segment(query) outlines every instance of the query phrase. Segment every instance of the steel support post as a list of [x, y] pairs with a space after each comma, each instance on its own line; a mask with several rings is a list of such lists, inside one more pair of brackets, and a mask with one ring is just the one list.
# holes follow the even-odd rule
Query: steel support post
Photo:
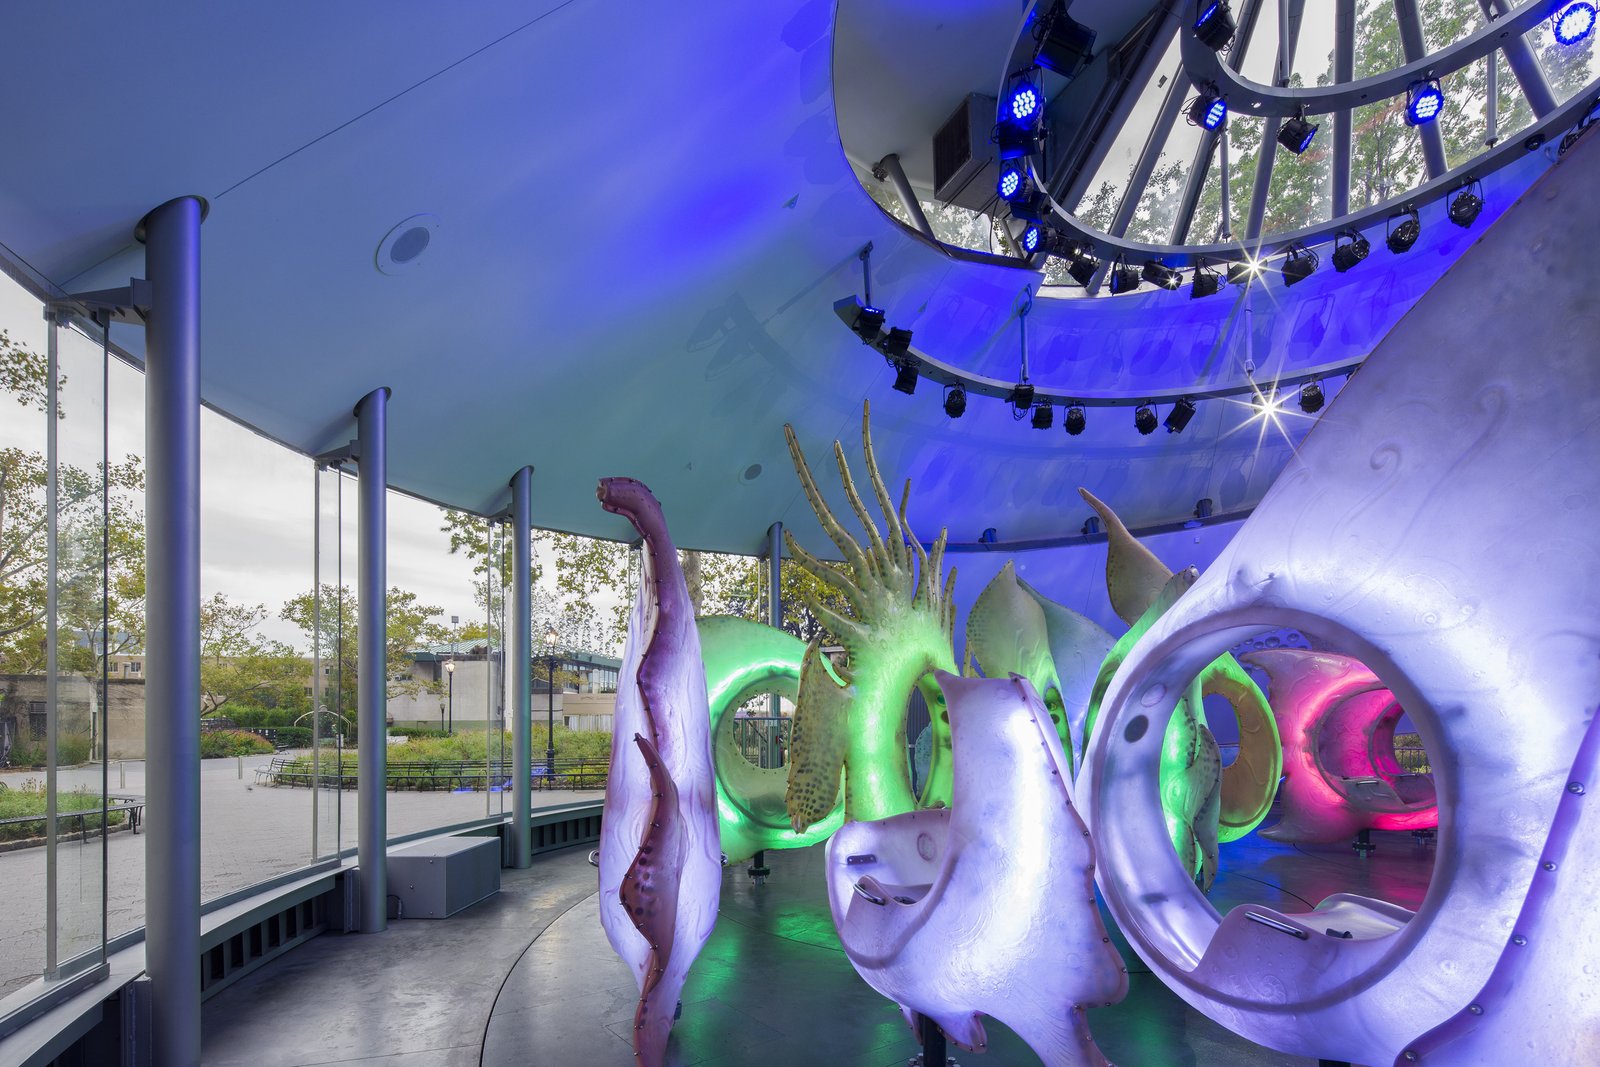
[[360, 933], [382, 932], [387, 926], [386, 811], [387, 732], [386, 713], [387, 664], [386, 599], [387, 578], [386, 553], [387, 516], [386, 511], [387, 453], [386, 408], [391, 390], [382, 386], [363, 397], [354, 410], [358, 423], [358, 745], [358, 905]]
[[510, 649], [513, 723], [513, 816], [511, 830], [511, 866], [517, 869], [528, 869], [532, 861], [531, 801], [531, 695], [533, 650], [531, 568], [531, 491], [532, 467], [524, 466], [512, 478], [512, 560], [511, 605], [512, 613]]
[[144, 241], [151, 303], [146, 324], [146, 687], [146, 828], [145, 855], [146, 965], [151, 984], [151, 1025], [155, 1061], [174, 1067], [189, 1067], [200, 1063], [200, 839], [201, 821], [199, 735], [200, 683], [200, 232], [205, 205], [197, 197], [181, 197], [160, 205], [142, 220], [136, 234]]

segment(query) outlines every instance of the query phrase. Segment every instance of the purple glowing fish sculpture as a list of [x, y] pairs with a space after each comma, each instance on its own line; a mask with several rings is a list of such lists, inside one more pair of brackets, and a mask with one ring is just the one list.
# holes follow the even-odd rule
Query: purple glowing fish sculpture
[[955, 1043], [981, 1052], [986, 1044], [982, 1014], [1009, 1025], [1050, 1067], [1104, 1067], [1106, 1062], [1088, 1028], [1085, 1009], [1118, 1001], [1127, 993], [1127, 972], [1102, 923], [1095, 903], [1093, 846], [1069, 796], [1070, 764], [1049, 711], [1024, 678], [963, 678], [941, 671], [935, 675], [948, 703], [953, 747], [953, 803], [950, 809], [919, 810], [869, 822], [846, 822], [827, 845], [828, 892], [835, 924], [849, 961], [869, 985], [898, 1004], [914, 1028], [919, 1014], [931, 1020]]
[[612, 947], [633, 970], [641, 992], [632, 1035], [636, 1061], [648, 1067], [665, 1064], [666, 1047], [687, 973], [712, 930], [720, 903], [721, 869], [706, 685], [694, 613], [681, 567], [658, 502], [641, 482], [625, 478], [602, 479], [597, 496], [605, 510], [627, 517], [644, 539], [643, 568], [619, 676], [599, 862], [601, 921]]

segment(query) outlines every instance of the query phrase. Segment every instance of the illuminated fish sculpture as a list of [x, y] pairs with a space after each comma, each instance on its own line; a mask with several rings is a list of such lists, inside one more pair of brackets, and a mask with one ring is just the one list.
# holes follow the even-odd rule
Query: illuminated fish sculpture
[[982, 1051], [987, 1041], [981, 1015], [989, 1015], [1011, 1028], [1051, 1067], [1106, 1064], [1087, 1026], [1086, 1009], [1118, 1001], [1127, 993], [1127, 973], [1099, 918], [1093, 885], [1094, 860], [1091, 842], [1069, 796], [1070, 767], [1050, 713], [1025, 678], [962, 678], [940, 671], [936, 677], [947, 699], [954, 749], [952, 806], [843, 825], [827, 846], [827, 885], [835, 925], [850, 962], [870, 986], [899, 1004], [909, 1024], [926, 1015], [956, 1044]]
[[842, 447], [836, 440], [833, 450], [847, 501], [867, 533], [868, 543], [864, 548], [844, 529], [823, 498], [791, 427], [784, 427], [789, 449], [808, 502], [844, 559], [844, 567], [831, 567], [804, 550], [786, 530], [786, 541], [795, 562], [849, 602], [850, 618], [812, 601], [807, 606], [844, 645], [850, 665], [836, 670], [826, 664], [818, 640], [805, 651], [794, 718], [787, 806], [795, 832], [801, 832], [831, 816], [843, 772], [845, 819], [875, 819], [912, 810], [919, 801], [912, 788], [905, 735], [906, 708], [913, 689], [921, 689], [930, 709], [934, 744], [928, 779], [920, 800], [926, 807], [950, 802], [950, 737], [934, 670], [954, 671], [952, 590], [955, 573], [940, 585], [945, 531], [926, 553], [905, 521], [911, 483], [907, 481], [898, 509], [893, 506], [877, 465], [870, 432], [870, 406], [863, 405], [862, 440], [869, 480], [886, 528], [882, 534], [855, 487]]
[[618, 680], [611, 759], [603, 815], [599, 864], [601, 921], [611, 945], [633, 971], [640, 989], [633, 1034], [635, 1060], [646, 1067], [661, 1066], [687, 972], [713, 929], [720, 900], [721, 868], [706, 689], [697, 628], [684, 576], [658, 502], [641, 482], [624, 477], [602, 479], [597, 493], [603, 508], [627, 518], [643, 538], [642, 572]]

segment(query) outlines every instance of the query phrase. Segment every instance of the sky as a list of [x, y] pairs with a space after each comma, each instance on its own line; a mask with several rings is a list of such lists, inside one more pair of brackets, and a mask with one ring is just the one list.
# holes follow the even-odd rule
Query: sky
[[[236, 603], [267, 605], [270, 614], [260, 633], [303, 649], [309, 644], [297, 627], [277, 616], [285, 601], [313, 587], [314, 484], [312, 460], [212, 411], [202, 411], [201, 565], [202, 596], [220, 592]], [[417, 593], [422, 603], [441, 607], [440, 623], [458, 615], [463, 626], [483, 618], [473, 596], [472, 564], [463, 554], [451, 555], [439, 507], [393, 491], [389, 492], [389, 584]], [[86, 466], [98, 460], [100, 345], [72, 331], [61, 331], [60, 366], [68, 380], [60, 401], [66, 414], [58, 432], [64, 461]], [[143, 374], [113, 358], [109, 375], [109, 438], [112, 459], [143, 453]], [[39, 302], [10, 279], [0, 276], [0, 326], [13, 340], [43, 355], [48, 336]], [[6, 400], [0, 403], [0, 446], [44, 452], [45, 417]], [[346, 584], [354, 586], [354, 481], [346, 480]]]

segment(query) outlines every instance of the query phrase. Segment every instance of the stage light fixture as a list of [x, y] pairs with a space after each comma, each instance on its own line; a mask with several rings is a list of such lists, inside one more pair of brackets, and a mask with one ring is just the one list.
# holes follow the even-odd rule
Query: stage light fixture
[[1134, 291], [1139, 287], [1142, 275], [1138, 267], [1130, 266], [1118, 261], [1113, 268], [1110, 277], [1110, 293], [1119, 294]]
[[1556, 41], [1563, 46], [1571, 46], [1580, 42], [1591, 35], [1594, 31], [1597, 19], [1597, 7], [1593, 4], [1585, 0], [1565, 6], [1553, 19], [1553, 31]]
[[1314, 379], [1300, 386], [1299, 395], [1299, 405], [1302, 411], [1308, 414], [1315, 413], [1323, 407], [1325, 400], [1324, 392], [1318, 380]]
[[1036, 127], [1042, 115], [1045, 103], [1041, 88], [1025, 75], [1019, 77], [1006, 96], [1000, 115], [1002, 123], [1028, 129]]
[[1102, 531], [1102, 525], [1098, 516], [1090, 516], [1084, 522], [1080, 528], [1081, 534], [1086, 537], [1098, 536]]
[[943, 398], [943, 408], [947, 416], [952, 419], [958, 419], [964, 415], [967, 404], [967, 394], [964, 386], [957, 384], [946, 386]]
[[1444, 96], [1439, 84], [1436, 80], [1423, 79], [1413, 83], [1409, 86], [1405, 118], [1408, 125], [1419, 126], [1436, 120], [1444, 107]]
[[1100, 266], [1099, 261], [1091, 254], [1080, 248], [1075, 252], [1070, 261], [1067, 269], [1069, 276], [1080, 285], [1087, 287]]
[[1181, 285], [1182, 279], [1181, 274], [1177, 271], [1167, 267], [1158, 261], [1152, 260], [1144, 264], [1141, 273], [1142, 279], [1164, 289], [1175, 290]]
[[996, 188], [1000, 197], [1009, 202], [1013, 202], [1027, 199], [1034, 191], [1034, 184], [1025, 163], [1016, 160], [1006, 163], [1000, 170]]
[[1366, 258], [1370, 251], [1370, 242], [1360, 231], [1344, 230], [1335, 235], [1335, 246], [1331, 258], [1336, 271], [1343, 273], [1349, 270]]
[[1208, 131], [1216, 131], [1225, 123], [1228, 111], [1225, 100], [1221, 96], [1203, 94], [1192, 101], [1187, 110], [1187, 116], [1190, 123]]
[[1076, 76], [1091, 59], [1097, 32], [1067, 16], [1065, 2], [1057, 2], [1041, 25], [1035, 59], [1037, 64], [1068, 80]]
[[1031, 424], [1034, 429], [1047, 430], [1053, 425], [1053, 405], [1047, 400], [1039, 402], [1033, 409]]
[[1182, 398], [1175, 403], [1164, 422], [1168, 433], [1181, 433], [1186, 427], [1194, 415], [1197, 407], [1191, 398]]
[[1015, 385], [1008, 398], [1013, 410], [1013, 418], [1019, 420], [1027, 415], [1033, 405], [1035, 388], [1032, 384], [1020, 383]]
[[1463, 228], [1470, 227], [1483, 208], [1482, 197], [1473, 192], [1470, 184], [1461, 187], [1449, 201], [1447, 212], [1450, 221]]
[[1195, 33], [1200, 42], [1214, 51], [1219, 51], [1226, 47], [1235, 34], [1237, 26], [1227, 0], [1197, 0], [1197, 17], [1194, 24]]
[[1260, 261], [1252, 258], [1230, 263], [1227, 269], [1226, 279], [1229, 284], [1240, 284], [1260, 276], [1262, 269]]
[[1219, 292], [1224, 280], [1221, 275], [1206, 268], [1205, 264], [1202, 262], [1196, 266], [1191, 291], [1191, 299], [1213, 295]]
[[1281, 272], [1286, 286], [1291, 286], [1299, 283], [1311, 275], [1319, 264], [1321, 258], [1312, 249], [1300, 244], [1293, 244], [1287, 250], [1287, 256], [1281, 268]]
[[1257, 415], [1268, 415], [1275, 414], [1280, 408], [1276, 385], [1264, 391], [1258, 387], [1254, 389], [1251, 400], [1251, 405]]
[[1073, 436], [1081, 435], [1086, 426], [1086, 418], [1085, 409], [1079, 405], [1073, 405], [1068, 407], [1063, 420], [1063, 424], [1067, 434]]
[[858, 311], [851, 328], [865, 343], [870, 344], [876, 341], [885, 323], [887, 313], [882, 309], [865, 305]]
[[1157, 416], [1151, 405], [1145, 404], [1137, 407], [1135, 413], [1135, 427], [1141, 435], [1149, 435], [1154, 431], [1158, 423]]
[[1318, 125], [1309, 122], [1302, 116], [1292, 116], [1281, 125], [1277, 137], [1278, 143], [1298, 155], [1304, 153], [1310, 146], [1318, 130]]
[[919, 375], [917, 364], [914, 360], [904, 359], [893, 360], [896, 373], [893, 389], [908, 395], [914, 395]]
[[1031, 222], [1023, 228], [1017, 239], [1019, 247], [1026, 254], [1031, 255], [1039, 251], [1044, 242], [1044, 230], [1037, 222]]
[[890, 328], [879, 344], [880, 350], [892, 361], [902, 360], [908, 352], [913, 334], [910, 330], [899, 328]]
[[[1413, 246], [1420, 236], [1420, 219], [1415, 206], [1408, 206], [1404, 212], [1389, 216], [1386, 244], [1390, 251], [1396, 254], [1406, 252]], [[1404, 219], [1398, 226], [1393, 225], [1396, 219]]]

